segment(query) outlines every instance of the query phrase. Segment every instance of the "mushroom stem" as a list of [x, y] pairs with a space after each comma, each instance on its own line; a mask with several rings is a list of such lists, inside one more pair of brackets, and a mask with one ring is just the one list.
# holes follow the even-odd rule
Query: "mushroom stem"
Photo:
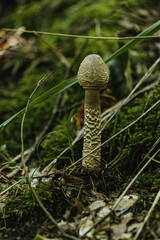
[[[101, 150], [100, 148], [90, 154], [89, 153], [94, 150], [98, 146], [100, 146], [101, 142], [101, 117], [100, 94], [100, 89], [106, 87], [108, 80], [108, 71], [104, 62], [101, 57], [95, 54], [91, 54], [84, 59], [81, 64], [79, 68], [78, 75], [78, 81], [81, 86], [85, 89], [85, 93], [84, 116], [84, 131], [83, 154], [84, 158], [82, 164], [86, 169], [90, 171], [99, 170], [101, 162]], [[86, 157], [84, 156], [89, 155]]]
[[[84, 115], [84, 133], [83, 152], [83, 156], [87, 155], [89, 153], [93, 150], [99, 145], [101, 144], [101, 119], [100, 98], [100, 91], [97, 89], [85, 89], [85, 94]], [[87, 169], [92, 171], [93, 170], [98, 169], [100, 165], [101, 155], [101, 150], [99, 147], [99, 149], [91, 153], [90, 155], [83, 159], [82, 165]]]

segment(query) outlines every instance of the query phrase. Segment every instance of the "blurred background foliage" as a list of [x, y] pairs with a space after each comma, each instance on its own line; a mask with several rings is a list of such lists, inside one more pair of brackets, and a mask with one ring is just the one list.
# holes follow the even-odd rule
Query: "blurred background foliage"
[[[86, 55], [93, 53], [100, 54], [104, 60], [127, 41], [104, 40], [73, 38], [66, 38], [57, 36], [22, 33], [18, 31], [14, 32], [4, 31], [3, 28], [11, 28], [18, 29], [23, 28], [29, 30], [83, 35], [104, 36], [135, 36], [149, 26], [160, 19], [160, 0], [130, 0], [126, 1], [112, 0], [105, 1], [83, 0], [79, 1], [69, 0], [49, 0], [33, 1], [17, 0], [11, 1], [7, 0], [0, 2], [0, 61], [1, 65], [0, 72], [0, 121], [1, 123], [17, 112], [26, 105], [28, 98], [39, 80], [46, 74], [52, 71], [54, 72], [40, 88], [36, 93], [33, 98], [35, 98], [57, 84], [77, 74], [77, 71], [80, 63]], [[160, 46], [157, 39], [148, 39], [138, 46], [109, 63], [110, 79], [109, 87], [113, 95], [118, 101], [127, 95], [159, 55]], [[58, 103], [58, 109], [53, 121], [50, 125], [48, 131], [53, 131], [56, 133], [48, 135], [46, 140], [43, 139], [41, 156], [45, 158], [47, 162], [52, 160], [59, 153], [69, 144], [69, 137], [73, 138], [76, 134], [75, 115], [78, 108], [83, 102], [84, 93], [80, 86], [76, 84], [63, 93], [63, 95]], [[25, 149], [31, 147], [34, 142], [37, 135], [42, 131], [50, 117], [57, 101], [55, 98], [51, 98], [30, 110], [25, 120], [24, 133], [24, 137]], [[7, 156], [13, 157], [20, 153], [20, 126], [22, 116], [18, 117], [5, 128], [1, 130], [0, 139], [0, 148], [2, 161]], [[72, 109], [75, 109], [72, 120], [70, 124], [72, 128], [68, 138], [67, 118]], [[80, 150], [76, 155], [79, 157]]]

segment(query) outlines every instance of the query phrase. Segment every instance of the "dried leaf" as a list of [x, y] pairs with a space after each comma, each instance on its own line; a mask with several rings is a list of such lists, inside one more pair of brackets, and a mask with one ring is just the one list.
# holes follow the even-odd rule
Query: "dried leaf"
[[[79, 236], [82, 237], [93, 225], [92, 217], [90, 216], [88, 217], [86, 217], [81, 220], [82, 222], [83, 220], [83, 222], [80, 227], [79, 230]], [[91, 238], [93, 236], [94, 230], [93, 228], [91, 231], [86, 234], [86, 236]]]
[[[106, 216], [108, 216], [106, 215], [110, 212], [110, 208], [107, 206], [106, 206], [101, 209], [100, 210], [97, 214], [98, 221]], [[108, 219], [110, 219], [109, 217]]]
[[117, 215], [119, 215], [129, 208], [135, 204], [138, 199], [138, 196], [136, 195], [127, 195], [123, 197], [116, 209], [117, 212], [121, 212]]
[[94, 201], [89, 207], [90, 212], [91, 211], [95, 211], [98, 210], [98, 209], [103, 207], [107, 205], [106, 204], [103, 200], [96, 200], [98, 201]]

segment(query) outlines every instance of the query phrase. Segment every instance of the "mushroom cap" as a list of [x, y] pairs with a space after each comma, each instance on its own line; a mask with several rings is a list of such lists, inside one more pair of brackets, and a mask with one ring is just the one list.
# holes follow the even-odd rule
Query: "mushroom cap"
[[101, 57], [99, 55], [95, 54], [90, 54], [92, 55], [89, 55], [84, 59], [80, 65], [78, 72], [78, 81], [80, 85], [84, 88], [99, 89], [100, 89], [104, 88], [107, 84], [109, 80], [109, 77], [108, 70], [105, 63]]

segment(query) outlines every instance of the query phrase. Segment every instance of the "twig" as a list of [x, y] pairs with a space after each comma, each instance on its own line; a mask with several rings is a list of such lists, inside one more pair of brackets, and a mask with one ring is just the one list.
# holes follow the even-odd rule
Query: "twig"
[[142, 224], [138, 230], [134, 238], [133, 239], [133, 240], [137, 240], [140, 234], [141, 233], [144, 226], [148, 220], [151, 214], [154, 209], [160, 198], [160, 190], [159, 190], [153, 202], [151, 207], [148, 212]]
[[3, 191], [0, 193], [0, 196], [4, 194], [16, 185], [22, 180], [20, 178], [20, 180], [16, 182]]
[[59, 229], [58, 223], [55, 221], [47, 210], [42, 203], [34, 190], [31, 186], [28, 172], [25, 162], [24, 155], [24, 147], [23, 132], [24, 122], [28, 109], [31, 99], [36, 91], [38, 89], [42, 82], [44, 82], [49, 75], [53, 73], [51, 73], [45, 76], [41, 79], [38, 82], [35, 88], [28, 99], [26, 107], [22, 118], [21, 127], [21, 159], [25, 174], [24, 172], [24, 174], [26, 177], [29, 187], [38, 203], [42, 209], [50, 219], [56, 226], [61, 232], [62, 234], [63, 230], [60, 228]]
[[[52, 111], [51, 117], [50, 118], [43, 129], [41, 133], [37, 136], [35, 141], [32, 147], [31, 147], [25, 151], [24, 152], [24, 161], [25, 163], [29, 160], [31, 155], [35, 152], [36, 149], [38, 144], [42, 138], [46, 133], [48, 130], [50, 126], [53, 122], [53, 120], [56, 114], [59, 107], [61, 100], [62, 96], [61, 94], [57, 96], [56, 102]], [[20, 163], [18, 167], [13, 171], [5, 176], [8, 178], [11, 178], [17, 174], [21, 169], [22, 165], [22, 163]], [[16, 162], [17, 160], [21, 158], [21, 154], [17, 155], [14, 159], [13, 157], [12, 162]]]
[[24, 147], [23, 132], [24, 122], [28, 109], [29, 103], [30, 105], [31, 98], [32, 98], [34, 94], [42, 83], [54, 72], [50, 72], [50, 73], [46, 75], [41, 79], [38, 82], [35, 88], [31, 94], [27, 102], [27, 104], [22, 118], [21, 127], [21, 159], [24, 169], [25, 173], [26, 172], [26, 168], [24, 156]]
[[[123, 40], [138, 39], [142, 39], [155, 38], [159, 38], [160, 36], [158, 35], [150, 36], [152, 35], [146, 36], [141, 36], [125, 37], [108, 37], [92, 36], [88, 36], [72, 34], [68, 34], [56, 33], [46, 32], [31, 30], [23, 30], [23, 32], [28, 33], [36, 34], [35, 33], [35, 32], [39, 34], [42, 34], [56, 36], [62, 37], [79, 38], [91, 39], [108, 40]], [[19, 29], [3, 28], [4, 31], [10, 31], [15, 32]]]

